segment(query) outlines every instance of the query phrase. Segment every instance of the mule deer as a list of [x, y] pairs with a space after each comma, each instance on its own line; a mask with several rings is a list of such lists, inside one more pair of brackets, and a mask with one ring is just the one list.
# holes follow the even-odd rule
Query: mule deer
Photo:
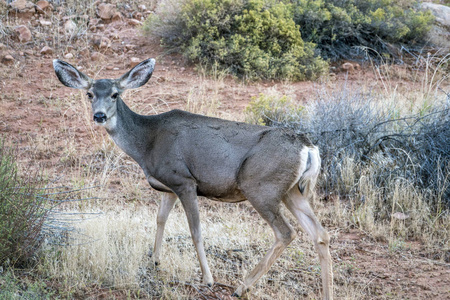
[[143, 170], [149, 183], [154, 189], [164, 192], [157, 216], [157, 229], [153, 254], [154, 263], [158, 265], [165, 223], [178, 197], [185, 211], [194, 245], [200, 262], [204, 284], [213, 285], [213, 279], [207, 261], [201, 234], [197, 196], [203, 196], [215, 200], [234, 203], [248, 200], [263, 219], [269, 223], [275, 235], [275, 242], [272, 247], [236, 290], [233, 296], [242, 296], [261, 277], [294, 239], [296, 234], [280, 211], [280, 202], [284, 203], [313, 241], [318, 252], [321, 266], [324, 299], [332, 299], [332, 269], [328, 235], [315, 216], [309, 204], [320, 168], [320, 158], [318, 148], [313, 145], [305, 135], [295, 133], [289, 129], [259, 126], [213, 118], [177, 110], [150, 116], [139, 115], [128, 108], [121, 98], [122, 91], [137, 88], [145, 84], [151, 77], [155, 64], [155, 59], [149, 59], [140, 63], [118, 79], [107, 79], [93, 80], [68, 63], [58, 60], [53, 61], [55, 71], [60, 81], [68, 87], [85, 90], [91, 102], [94, 121], [105, 128], [117, 145], [137, 162]]

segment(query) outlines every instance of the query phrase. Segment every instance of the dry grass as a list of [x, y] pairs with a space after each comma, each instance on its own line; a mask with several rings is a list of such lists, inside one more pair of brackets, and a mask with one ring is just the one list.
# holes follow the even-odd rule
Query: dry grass
[[[128, 204], [105, 207], [101, 215], [90, 216], [93, 210], [69, 211], [76, 214], [77, 221], [71, 223], [75, 229], [67, 238], [69, 245], [55, 252], [53, 247], [47, 246], [45, 259], [46, 271], [49, 276], [65, 284], [64, 290], [88, 288], [94, 286], [99, 286], [117, 289], [140, 291], [155, 296], [167, 296], [171, 286], [189, 282], [200, 287], [201, 274], [184, 213], [179, 204], [172, 212], [166, 227], [161, 264], [156, 270], [148, 254], [153, 243], [156, 227], [154, 220], [156, 213], [156, 207]], [[223, 284], [237, 286], [246, 274], [259, 260], [273, 241], [272, 230], [261, 219], [252, 208], [244, 204], [236, 205], [210, 203], [202, 200], [201, 210], [202, 230], [209, 261], [215, 280]], [[321, 287], [319, 263], [312, 244], [305, 235], [300, 234], [300, 238], [294, 241], [266, 276], [257, 284], [252, 295], [252, 299], [290, 299], [293, 294], [311, 298], [319, 297]], [[188, 290], [181, 289], [175, 294], [171, 292], [172, 296], [188, 298]], [[73, 215], [68, 216], [73, 219]]]

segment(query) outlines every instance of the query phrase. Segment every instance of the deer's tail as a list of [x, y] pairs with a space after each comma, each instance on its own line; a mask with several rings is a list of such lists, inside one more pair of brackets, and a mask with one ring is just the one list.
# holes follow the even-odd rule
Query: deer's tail
[[304, 147], [308, 150], [302, 151], [302, 161], [306, 162], [306, 166], [303, 171], [301, 175], [298, 183], [299, 189], [302, 195], [309, 198], [313, 196], [315, 187], [320, 170], [321, 165], [321, 161], [320, 157], [319, 150], [316, 146], [311, 146], [309, 147]]

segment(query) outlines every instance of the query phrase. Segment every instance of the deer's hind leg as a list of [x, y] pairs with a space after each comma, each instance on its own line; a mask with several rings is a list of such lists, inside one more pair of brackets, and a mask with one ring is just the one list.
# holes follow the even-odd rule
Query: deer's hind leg
[[256, 198], [247, 197], [248, 199], [261, 216], [271, 227], [275, 236], [275, 242], [271, 248], [262, 259], [246, 277], [242, 285], [239, 286], [233, 295], [239, 297], [246, 293], [255, 283], [259, 279], [270, 270], [269, 269], [275, 261], [282, 253], [287, 246], [295, 239], [296, 234], [281, 213], [279, 204], [281, 200], [275, 196], [275, 198], [271, 197], [267, 197], [267, 194], [261, 194], [263, 195]]
[[331, 256], [329, 250], [329, 236], [318, 220], [310, 206], [308, 197], [301, 194], [297, 186], [294, 186], [289, 192], [287, 197], [283, 200], [286, 206], [296, 218], [303, 229], [311, 238], [319, 255], [321, 267], [321, 274], [323, 286], [323, 299], [331, 300], [333, 296], [332, 292], [333, 288], [333, 277]]

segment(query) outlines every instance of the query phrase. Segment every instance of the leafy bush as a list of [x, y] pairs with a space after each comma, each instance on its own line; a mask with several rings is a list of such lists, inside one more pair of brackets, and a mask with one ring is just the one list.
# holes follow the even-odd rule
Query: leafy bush
[[29, 179], [24, 180], [19, 178], [17, 168], [15, 161], [14, 153], [6, 148], [0, 140], [0, 266], [5, 264], [16, 265], [20, 265], [28, 262], [33, 256], [41, 242], [40, 234], [47, 212], [44, 198], [37, 196], [37, 184]]
[[248, 116], [247, 121], [255, 124], [267, 126], [273, 126], [274, 122], [279, 123], [288, 123], [295, 122], [299, 115], [301, 114], [303, 107], [298, 105], [289, 97], [284, 95], [279, 97], [275, 95], [270, 95], [260, 94], [259, 97], [252, 97], [250, 104], [246, 107], [245, 112]]
[[164, 45], [170, 49], [182, 52], [185, 57], [191, 61], [204, 64], [209, 67], [214, 66], [224, 69], [237, 76], [252, 79], [284, 79], [299, 80], [318, 77], [326, 68], [326, 63], [314, 55], [314, 44], [304, 42], [299, 31], [299, 27], [294, 23], [291, 6], [282, 2], [266, 0], [185, 0], [178, 9], [170, 0], [160, 4], [157, 14], [149, 18], [144, 26], [144, 30], [151, 32], [161, 38]]
[[33, 276], [29, 271], [25, 272], [28, 274], [15, 274], [14, 270], [8, 269], [0, 273], [0, 299], [15, 300], [27, 299], [28, 300], [37, 299], [41, 300], [48, 299], [59, 299], [55, 294], [55, 292], [49, 290], [47, 286], [48, 280], [41, 279], [33, 277]]
[[391, 55], [396, 53], [396, 45], [405, 44], [412, 46], [418, 43], [423, 43], [426, 34], [430, 29], [434, 19], [431, 13], [416, 10], [418, 5], [416, 1], [372, 0], [359, 1], [355, 0], [341, 1], [333, 1], [319, 0], [315, 1], [301, 0], [292, 0], [295, 24], [299, 25], [304, 40], [315, 43], [320, 50], [322, 58], [331, 59], [353, 58], [357, 56], [361, 56], [364, 49], [360, 46], [369, 48], [372, 54], [378, 53]]

